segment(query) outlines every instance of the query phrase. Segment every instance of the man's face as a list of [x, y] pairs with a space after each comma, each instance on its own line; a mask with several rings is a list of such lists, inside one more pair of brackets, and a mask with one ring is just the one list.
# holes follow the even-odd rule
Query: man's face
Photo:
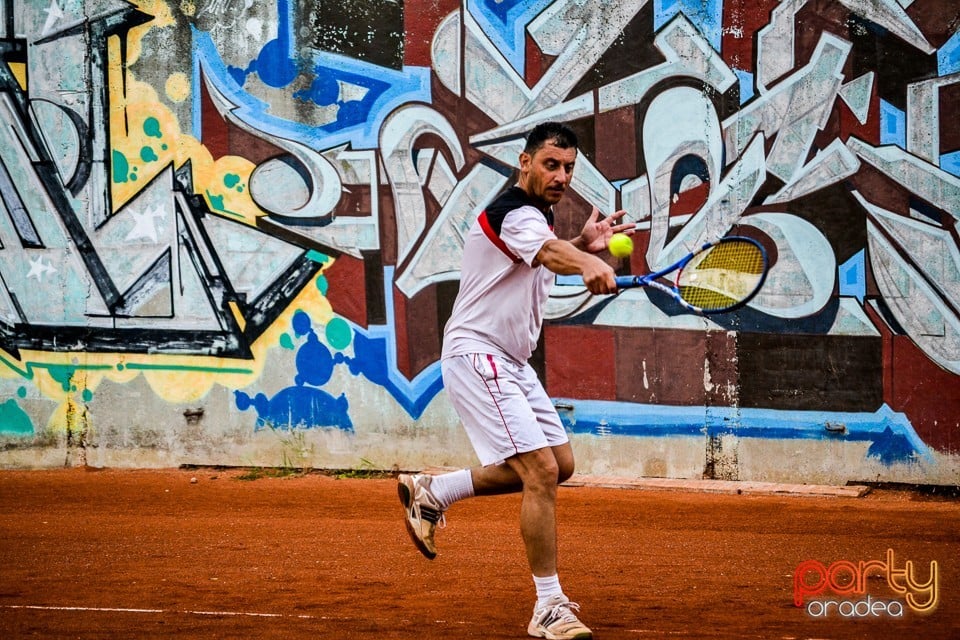
[[520, 178], [518, 185], [529, 195], [536, 199], [542, 200], [546, 205], [556, 204], [563, 196], [572, 176], [577, 153], [575, 148], [558, 148], [552, 141], [548, 141], [532, 155], [523, 152], [520, 156]]

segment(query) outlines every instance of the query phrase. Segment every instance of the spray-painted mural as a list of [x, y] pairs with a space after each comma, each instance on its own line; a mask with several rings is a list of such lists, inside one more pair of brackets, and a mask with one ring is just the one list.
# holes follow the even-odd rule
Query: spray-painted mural
[[[960, 481], [960, 129], [949, 115], [960, 109], [960, 8], [938, 0], [732, 1], [414, 0], [225, 2], [221, 0], [0, 0], [0, 390], [0, 432], [9, 464], [33, 464], [66, 445], [69, 463], [124, 450], [130, 463], [250, 462], [257, 432], [278, 432], [285, 444], [309, 431], [346, 457], [408, 467], [437, 444], [430, 429], [447, 420], [438, 363], [442, 328], [456, 295], [462, 235], [488, 200], [510, 182], [526, 130], [547, 118], [571, 123], [582, 141], [572, 197], [558, 208], [557, 231], [573, 236], [593, 203], [606, 213], [624, 207], [638, 227], [638, 248], [628, 261], [610, 260], [625, 274], [665, 266], [696, 241], [734, 232], [761, 240], [773, 260], [765, 288], [746, 309], [710, 320], [688, 315], [647, 289], [594, 298], [574, 280], [557, 279], [536, 364], [571, 431], [599, 471], [610, 442], [644, 444], [618, 468], [640, 475]], [[293, 448], [312, 464], [331, 464], [330, 452], [301, 438]], [[670, 457], [670, 447], [696, 450], [690, 465]]]

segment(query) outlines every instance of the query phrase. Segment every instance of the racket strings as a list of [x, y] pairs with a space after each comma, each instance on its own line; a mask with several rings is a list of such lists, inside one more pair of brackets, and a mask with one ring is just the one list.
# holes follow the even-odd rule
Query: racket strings
[[682, 298], [688, 303], [703, 310], [715, 310], [728, 308], [737, 304], [751, 295], [761, 283], [765, 268], [765, 258], [761, 249], [749, 241], [733, 240], [715, 245], [697, 256], [681, 270], [677, 277], [676, 285]]

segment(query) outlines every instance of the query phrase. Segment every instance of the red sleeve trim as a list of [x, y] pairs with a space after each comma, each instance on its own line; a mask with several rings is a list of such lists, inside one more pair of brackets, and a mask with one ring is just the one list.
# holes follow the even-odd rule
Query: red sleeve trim
[[519, 263], [523, 260], [511, 252], [507, 246], [503, 241], [496, 233], [488, 221], [486, 211], [479, 215], [478, 220], [482, 230], [487, 237], [495, 246], [515, 263]]

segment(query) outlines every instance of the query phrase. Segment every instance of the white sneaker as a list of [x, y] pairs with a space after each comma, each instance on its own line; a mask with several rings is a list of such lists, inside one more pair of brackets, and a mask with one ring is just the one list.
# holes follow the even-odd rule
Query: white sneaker
[[405, 525], [412, 540], [423, 555], [430, 559], [436, 558], [437, 552], [434, 539], [434, 532], [437, 526], [443, 519], [443, 511], [438, 500], [430, 491], [432, 476], [421, 474], [414, 475], [400, 474], [398, 478], [398, 494], [405, 511]]
[[578, 620], [574, 612], [579, 610], [579, 604], [569, 601], [566, 596], [559, 594], [551, 597], [547, 605], [534, 609], [534, 613], [527, 630], [530, 636], [552, 640], [591, 640], [593, 635], [591, 630]]

